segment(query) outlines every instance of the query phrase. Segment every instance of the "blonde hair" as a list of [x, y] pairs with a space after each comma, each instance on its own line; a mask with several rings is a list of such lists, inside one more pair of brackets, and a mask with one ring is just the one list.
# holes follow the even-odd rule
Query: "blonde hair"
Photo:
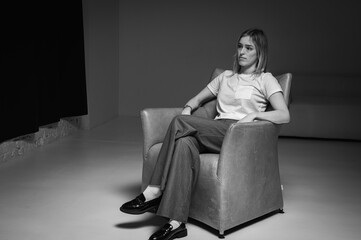
[[[243, 32], [238, 39], [237, 43], [237, 47], [238, 49], [238, 44], [241, 38], [247, 36], [249, 36], [254, 44], [255, 44], [256, 54], [257, 52], [257, 57], [256, 70], [255, 68], [254, 74], [260, 74], [265, 71], [266, 71], [268, 58], [268, 41], [266, 36], [263, 30], [257, 29], [256, 28], [252, 28]], [[233, 73], [239, 73], [241, 69], [241, 67], [239, 64], [237, 50], [236, 53], [234, 57], [233, 68]]]

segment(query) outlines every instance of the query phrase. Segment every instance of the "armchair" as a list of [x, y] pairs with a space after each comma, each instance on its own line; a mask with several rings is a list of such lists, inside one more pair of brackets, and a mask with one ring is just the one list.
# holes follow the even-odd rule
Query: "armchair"
[[[237, 123], [230, 126], [224, 140], [220, 154], [200, 154], [200, 174], [193, 195], [190, 210], [190, 217], [206, 224], [219, 231], [219, 237], [224, 238], [224, 231], [271, 212], [283, 209], [283, 200], [278, 162], [277, 140], [280, 126], [267, 121], [260, 121], [248, 123]], [[142, 191], [148, 185], [165, 135], [169, 124], [175, 116], [181, 114], [182, 108], [153, 108], [141, 111], [141, 116], [144, 138], [142, 184]], [[216, 114], [216, 100], [211, 100], [200, 107], [192, 114], [208, 118], [214, 118]], [[287, 73], [276, 77], [282, 87], [286, 104], [290, 103], [289, 99], [292, 75]], [[216, 68], [212, 73], [211, 80], [224, 71]]]

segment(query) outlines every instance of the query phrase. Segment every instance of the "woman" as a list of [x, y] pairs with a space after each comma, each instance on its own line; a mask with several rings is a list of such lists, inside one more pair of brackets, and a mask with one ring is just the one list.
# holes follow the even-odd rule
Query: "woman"
[[[140, 214], [152, 210], [157, 210], [158, 215], [169, 218], [169, 222], [153, 234], [149, 239], [154, 240], [181, 238], [187, 235], [186, 223], [188, 218], [192, 190], [197, 179], [199, 168], [199, 154], [206, 152], [219, 153], [221, 148], [224, 137], [230, 125], [237, 122], [249, 122], [259, 120], [266, 120], [277, 124], [289, 122], [290, 118], [288, 109], [284, 100], [281, 87], [271, 73], [266, 73], [268, 43], [264, 31], [257, 29], [249, 29], [242, 33], [237, 43], [237, 50], [234, 61], [233, 71], [225, 71], [213, 80], [198, 94], [187, 102], [180, 116], [175, 117], [170, 125], [162, 146], [149, 186], [136, 198], [122, 205], [120, 211], [131, 214]], [[204, 102], [217, 97], [217, 115], [214, 120], [191, 116], [192, 112]], [[272, 105], [274, 110], [265, 112], [268, 102]]]

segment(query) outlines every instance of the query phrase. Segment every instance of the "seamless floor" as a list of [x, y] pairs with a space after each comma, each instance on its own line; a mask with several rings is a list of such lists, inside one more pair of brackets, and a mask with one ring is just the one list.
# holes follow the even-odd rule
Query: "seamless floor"
[[[73, 135], [35, 150], [25, 156], [0, 165], [0, 240], [85, 240], [146, 239], [167, 220], [149, 213], [138, 216], [125, 215], [118, 210], [121, 204], [139, 194], [141, 178], [142, 158], [142, 133], [139, 119], [120, 117], [89, 131], [80, 131]], [[361, 142], [337, 141], [279, 138], [279, 156], [280, 168], [284, 190], [285, 214], [277, 214], [233, 230], [226, 232], [226, 239], [233, 240], [238, 239], [256, 240], [260, 239], [295, 240], [319, 239], [338, 240], [358, 240], [361, 236]], [[192, 220], [187, 226], [189, 235], [183, 239], [218, 239], [213, 230]]]

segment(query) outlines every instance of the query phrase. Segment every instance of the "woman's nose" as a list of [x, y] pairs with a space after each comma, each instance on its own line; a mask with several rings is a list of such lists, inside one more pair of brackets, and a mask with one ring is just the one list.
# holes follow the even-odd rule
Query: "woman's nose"
[[238, 50], [240, 55], [243, 55], [244, 53], [244, 48], [239, 48]]

